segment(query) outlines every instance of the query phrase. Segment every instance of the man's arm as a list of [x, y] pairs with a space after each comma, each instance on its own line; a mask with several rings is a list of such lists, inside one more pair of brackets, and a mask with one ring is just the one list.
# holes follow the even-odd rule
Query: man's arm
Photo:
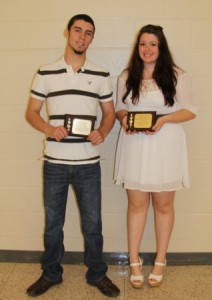
[[58, 141], [67, 136], [68, 134], [66, 130], [63, 126], [59, 126], [55, 127], [50, 125], [41, 117], [40, 113], [43, 105], [43, 101], [38, 100], [32, 97], [29, 100], [29, 102], [26, 113], [26, 118], [29, 123], [36, 129], [46, 134], [46, 135], [55, 139]]
[[90, 135], [88, 136], [88, 140], [90, 140], [91, 141], [93, 145], [97, 145], [103, 142], [113, 127], [115, 120], [115, 114], [113, 101], [108, 101], [110, 102], [104, 102], [100, 103], [101, 108], [102, 112], [102, 117], [99, 128], [92, 131]]

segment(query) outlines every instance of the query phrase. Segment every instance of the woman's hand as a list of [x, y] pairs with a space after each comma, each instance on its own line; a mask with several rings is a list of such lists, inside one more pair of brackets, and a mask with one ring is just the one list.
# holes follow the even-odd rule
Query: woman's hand
[[138, 132], [134, 131], [128, 130], [127, 119], [127, 113], [126, 116], [125, 114], [121, 120], [121, 124], [126, 134], [134, 134]]
[[153, 135], [157, 133], [163, 126], [166, 123], [167, 119], [166, 121], [166, 116], [162, 116], [158, 118], [154, 126], [153, 126], [151, 131], [148, 130], [143, 132], [144, 134], [149, 135]]

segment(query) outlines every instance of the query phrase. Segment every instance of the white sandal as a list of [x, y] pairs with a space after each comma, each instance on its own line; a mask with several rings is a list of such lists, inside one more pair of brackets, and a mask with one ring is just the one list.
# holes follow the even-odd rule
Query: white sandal
[[[150, 273], [149, 277], [148, 278], [148, 282], [151, 287], [157, 287], [161, 285], [162, 284], [163, 274], [159, 275], [157, 275]], [[159, 266], [165, 267], [166, 265], [166, 260], [165, 263], [156, 262], [156, 260], [154, 264], [154, 265]]]
[[[141, 273], [141, 275], [133, 275], [131, 274], [130, 278], [130, 282], [132, 286], [133, 287], [138, 289], [142, 288], [144, 281], [144, 277]], [[139, 258], [139, 262], [135, 263], [131, 263], [130, 266], [131, 267], [140, 266], [140, 270], [142, 270], [143, 260], [140, 259], [140, 256]]]

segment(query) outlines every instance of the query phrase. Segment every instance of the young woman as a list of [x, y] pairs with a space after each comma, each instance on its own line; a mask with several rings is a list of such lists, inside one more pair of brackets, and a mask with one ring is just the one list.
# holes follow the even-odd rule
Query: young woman
[[[116, 116], [122, 126], [118, 141], [115, 165], [114, 179], [116, 184], [122, 184], [126, 190], [128, 198], [128, 209], [127, 216], [129, 257], [131, 269], [130, 281], [133, 287], [141, 288], [144, 280], [141, 269], [142, 261], [139, 256], [139, 250], [145, 227], [150, 200], [152, 200], [154, 215], [156, 243], [156, 256], [153, 269], [147, 280], [150, 286], [159, 286], [162, 282], [164, 268], [166, 264], [166, 255], [174, 223], [174, 201], [175, 191], [189, 186], [186, 142], [182, 122], [188, 121], [196, 117], [196, 108], [193, 102], [190, 83], [188, 75], [174, 63], [162, 27], [153, 25], [145, 25], [139, 32], [128, 66], [119, 76], [116, 110]], [[156, 113], [156, 120], [151, 128], [138, 132], [139, 121], [135, 121], [131, 130], [127, 121], [128, 112]]]

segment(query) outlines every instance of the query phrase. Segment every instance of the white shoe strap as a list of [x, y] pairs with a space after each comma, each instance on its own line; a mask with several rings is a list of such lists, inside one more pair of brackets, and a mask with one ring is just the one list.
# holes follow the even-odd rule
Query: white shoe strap
[[160, 282], [162, 280], [163, 276], [164, 275], [157, 275], [150, 273], [152, 274], [150, 274], [148, 279], [152, 280], [151, 279], [158, 281], [156, 282]]
[[142, 258], [141, 260], [139, 256], [139, 262], [135, 263], [131, 263], [130, 265], [131, 267], [138, 266], [142, 266], [143, 265], [143, 261]]
[[156, 261], [155, 262], [154, 264], [158, 266], [166, 266], [166, 260], [165, 263], [161, 263]]
[[139, 281], [143, 282], [144, 280], [144, 276], [142, 275], [131, 275], [130, 278], [131, 283], [133, 281]]
[[139, 262], [137, 263], [131, 263], [130, 266], [132, 267], [137, 266], [141, 266], [141, 263]]

